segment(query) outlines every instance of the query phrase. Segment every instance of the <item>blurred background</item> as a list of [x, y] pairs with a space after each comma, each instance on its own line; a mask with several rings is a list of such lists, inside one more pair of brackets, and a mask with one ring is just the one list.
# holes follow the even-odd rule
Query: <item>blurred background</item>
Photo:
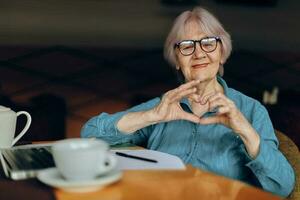
[[[224, 77], [229, 86], [239, 90], [263, 103], [267, 108], [275, 127], [285, 133], [300, 147], [300, 29], [299, 25], [300, 15], [300, 0], [125, 0], [0, 0], [0, 104], [10, 107], [15, 111], [26, 110], [32, 114], [33, 124], [22, 140], [52, 140], [67, 137], [79, 137], [81, 127], [88, 119], [102, 112], [117, 112], [162, 94], [178, 85], [175, 75], [163, 58], [162, 53], [164, 41], [175, 18], [178, 14], [197, 5], [203, 6], [215, 14], [233, 38], [233, 52], [225, 67]], [[18, 123], [18, 129], [24, 123], [21, 118]]]

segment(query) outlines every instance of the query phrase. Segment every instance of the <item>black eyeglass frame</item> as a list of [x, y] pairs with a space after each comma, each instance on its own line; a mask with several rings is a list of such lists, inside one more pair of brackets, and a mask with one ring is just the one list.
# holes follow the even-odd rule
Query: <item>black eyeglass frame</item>
[[[210, 37], [206, 37], [199, 40], [185, 40], [178, 42], [174, 44], [174, 49], [177, 48], [179, 48], [180, 53], [185, 56], [187, 56], [191, 55], [195, 52], [196, 48], [196, 43], [198, 42], [200, 46], [200, 47], [204, 52], [209, 53], [214, 52], [218, 45], [218, 42], [221, 42], [222, 44], [221, 38], [216, 36], [212, 36]], [[201, 44], [201, 41], [205, 39], [210, 39], [208, 38], [212, 38], [216, 39], [216, 45], [214, 49], [210, 51], [208, 51], [204, 50]], [[193, 41], [194, 45], [194, 49], [193, 50], [190, 54], [183, 54], [179, 47], [182, 42], [186, 42], [184, 41]]]

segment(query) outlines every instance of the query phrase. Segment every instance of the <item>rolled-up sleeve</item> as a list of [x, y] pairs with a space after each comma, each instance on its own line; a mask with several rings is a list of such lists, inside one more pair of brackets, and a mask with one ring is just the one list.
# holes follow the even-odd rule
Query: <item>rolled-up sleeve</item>
[[132, 143], [138, 145], [145, 143], [151, 130], [150, 126], [139, 130], [132, 134], [126, 134], [120, 131], [116, 126], [119, 120], [126, 114], [130, 112], [146, 111], [152, 108], [159, 103], [160, 99], [156, 98], [149, 101], [139, 105], [131, 108], [125, 111], [119, 112], [113, 114], [103, 113], [90, 119], [84, 125], [81, 130], [81, 137], [93, 137], [102, 139], [106, 141], [111, 144]]
[[260, 183], [263, 189], [284, 197], [288, 196], [294, 188], [295, 180], [295, 175], [293, 169], [283, 154], [279, 151], [278, 146], [278, 141], [275, 135], [274, 130], [267, 111], [261, 104], [257, 109], [253, 118], [254, 119], [252, 124], [260, 136], [260, 147], [258, 155], [255, 159], [251, 159], [247, 153], [245, 149], [244, 150], [249, 160], [249, 162], [245, 165], [250, 168]]

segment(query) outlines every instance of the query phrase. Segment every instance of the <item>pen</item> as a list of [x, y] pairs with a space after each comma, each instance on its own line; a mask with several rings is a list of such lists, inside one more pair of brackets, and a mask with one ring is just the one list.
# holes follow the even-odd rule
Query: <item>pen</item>
[[159, 161], [151, 159], [147, 158], [140, 157], [138, 156], [130, 155], [125, 153], [119, 152], [115, 152], [116, 155], [120, 156], [134, 159], [141, 160], [149, 162], [157, 163]]

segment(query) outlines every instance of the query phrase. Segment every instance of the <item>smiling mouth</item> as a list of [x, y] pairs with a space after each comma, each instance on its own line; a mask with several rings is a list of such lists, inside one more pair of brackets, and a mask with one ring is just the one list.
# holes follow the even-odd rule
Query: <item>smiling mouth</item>
[[208, 63], [202, 63], [204, 64], [200, 64], [192, 65], [192, 68], [199, 69], [200, 68], [204, 68], [208, 66]]

